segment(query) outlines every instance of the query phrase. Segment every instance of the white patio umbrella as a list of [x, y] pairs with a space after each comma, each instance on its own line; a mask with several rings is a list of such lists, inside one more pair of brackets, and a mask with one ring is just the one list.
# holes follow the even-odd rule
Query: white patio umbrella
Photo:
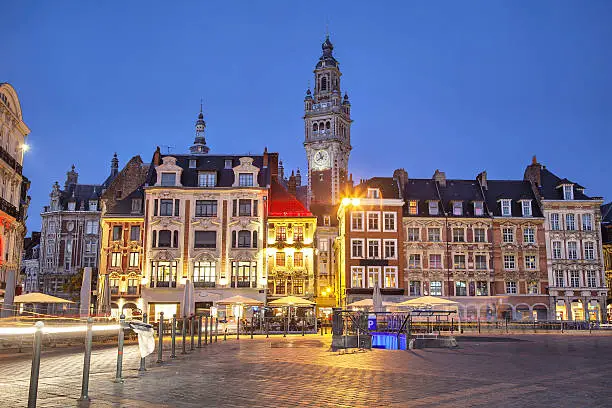
[[105, 274], [99, 285], [100, 286], [98, 294], [98, 306], [97, 314], [106, 316], [109, 315], [111, 310], [111, 299], [110, 278], [108, 274]]
[[183, 296], [182, 307], [182, 316], [189, 316], [195, 312], [195, 299], [194, 288], [193, 283], [188, 279], [185, 284]]
[[374, 312], [384, 312], [385, 308], [384, 307], [381, 293], [380, 288], [376, 282], [373, 289], [373, 297], [372, 297]]
[[[368, 299], [364, 299], [359, 301], [353, 302], [347, 305], [349, 307], [358, 307], [371, 308], [374, 306], [373, 299], [369, 298]], [[398, 305], [397, 304], [397, 303], [387, 301], [383, 301], [382, 304], [383, 307], [394, 306]]]

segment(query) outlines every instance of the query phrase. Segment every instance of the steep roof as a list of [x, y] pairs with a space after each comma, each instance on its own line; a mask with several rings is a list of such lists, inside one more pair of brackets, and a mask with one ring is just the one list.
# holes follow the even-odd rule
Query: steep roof
[[563, 191], [560, 185], [567, 184], [574, 184], [574, 200], [591, 200], [594, 199], [584, 194], [583, 189], [585, 188], [578, 184], [567, 179], [566, 178], [562, 179], [544, 167], [542, 167], [540, 175], [541, 179], [541, 185], [540, 192], [543, 199], [556, 200], [563, 200]]
[[99, 199], [104, 187], [98, 184], [70, 184], [66, 190], [60, 190], [60, 206], [62, 210], [68, 210], [68, 202], [76, 202], [75, 210], [90, 210], [89, 200], [96, 201], [97, 206], [97, 200]]
[[[438, 201], [442, 204], [440, 215], [444, 215], [444, 210], [449, 216], [458, 217], [453, 215], [453, 202], [458, 201], [463, 202], [463, 215], [460, 217], [475, 217], [473, 205], [469, 205], [475, 201], [485, 201], [478, 182], [473, 180], [447, 179], [444, 186], [433, 179], [408, 179], [403, 189], [403, 197], [405, 201], [417, 200], [418, 212], [417, 216], [429, 216], [428, 201]], [[408, 213], [409, 207], [404, 205], [404, 216], [415, 216]]]
[[393, 199], [401, 199], [401, 198], [397, 181], [390, 177], [374, 177], [363, 181], [357, 185], [353, 188], [353, 192], [356, 196], [360, 196], [365, 197], [367, 194], [367, 188], [375, 188], [379, 189], [381, 194], [382, 198]]
[[602, 222], [601, 221], [602, 231], [602, 244], [612, 244], [612, 202], [610, 202], [601, 206]]
[[522, 204], [519, 200], [531, 200], [532, 213], [532, 217], [543, 217], [537, 202], [536, 198], [531, 187], [531, 183], [527, 181], [511, 180], [487, 180], [487, 189], [484, 190], [488, 211], [493, 213], [494, 216], [501, 216], [501, 205], [499, 200], [504, 199], [511, 199], [511, 213], [513, 217], [522, 217]]
[[272, 217], [282, 216], [291, 217], [311, 217], [314, 215], [309, 211], [308, 211], [300, 201], [275, 180], [272, 180], [270, 187], [270, 191], [268, 215]]

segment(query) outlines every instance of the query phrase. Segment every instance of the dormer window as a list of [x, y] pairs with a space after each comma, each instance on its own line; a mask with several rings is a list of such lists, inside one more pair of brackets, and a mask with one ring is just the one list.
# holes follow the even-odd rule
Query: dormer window
[[453, 215], [457, 216], [461, 216], [463, 213], [462, 202], [460, 201], [454, 201], [452, 205], [453, 205]]
[[418, 213], [418, 205], [417, 207], [418, 202], [415, 200], [410, 200], [409, 203], [409, 214], [412, 215], [417, 215]]
[[175, 186], [176, 184], [176, 173], [169, 173], [165, 172], [161, 174], [161, 186]]
[[202, 172], [198, 173], [198, 186], [201, 187], [215, 187], [216, 185], [216, 173], [212, 172]]
[[97, 200], [90, 200], [89, 203], [89, 210], [92, 211], [97, 211], [97, 207], [98, 203]]
[[476, 201], [473, 203], [474, 207], [474, 215], [477, 216], [483, 216], [484, 214], [484, 203], [481, 201]]
[[522, 213], [523, 217], [531, 217], [532, 215], [532, 209], [531, 200], [522, 200]]
[[569, 185], [565, 184], [567, 185], [563, 185], [563, 192], [564, 200], [573, 200], [574, 198], [574, 196], [573, 185]]
[[428, 203], [429, 215], [438, 215], [439, 213], [439, 208], [438, 201], [429, 201]]
[[197, 166], [197, 160], [195, 159], [190, 159], [189, 162], [189, 168], [196, 168]]
[[73, 201], [68, 203], [68, 210], [71, 211], [75, 211], [76, 207], [76, 202]]
[[511, 216], [511, 200], [507, 199], [502, 199], [501, 202], [501, 212], [502, 216]]
[[133, 198], [131, 204], [131, 212], [134, 213], [140, 213], [142, 209], [142, 200], [137, 198]]
[[242, 187], [252, 187], [253, 185], [253, 174], [251, 173], [239, 173], [239, 186]]
[[380, 190], [375, 188], [368, 188], [367, 195], [368, 198], [373, 198], [375, 199], [380, 198]]
[[225, 159], [224, 166], [225, 169], [231, 169], [233, 168], [232, 164], [232, 160], [230, 159]]

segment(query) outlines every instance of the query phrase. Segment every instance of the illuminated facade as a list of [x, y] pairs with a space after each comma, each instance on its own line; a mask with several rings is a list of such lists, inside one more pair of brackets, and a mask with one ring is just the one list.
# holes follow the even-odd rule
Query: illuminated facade
[[[611, 202], [601, 206], [602, 222], [601, 226], [602, 232], [602, 244], [604, 263], [604, 267], [606, 278], [606, 285], [608, 288], [612, 287], [612, 202]], [[607, 315], [609, 322], [612, 317], [612, 307], [610, 299], [610, 292], [608, 292], [608, 298]]]
[[9, 83], [0, 83], [0, 288], [4, 293], [4, 307], [1, 313], [2, 317], [9, 316], [12, 312], [14, 295], [22, 289], [18, 283], [23, 244], [26, 232], [25, 221], [29, 200], [27, 193], [29, 186], [29, 180], [22, 174], [23, 168], [23, 155], [27, 147], [26, 140], [30, 130], [23, 120], [20, 102], [15, 90]]

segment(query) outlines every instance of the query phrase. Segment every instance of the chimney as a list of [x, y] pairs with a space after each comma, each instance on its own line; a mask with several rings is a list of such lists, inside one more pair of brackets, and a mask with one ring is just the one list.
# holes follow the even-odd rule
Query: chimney
[[158, 145], [154, 153], [152, 162], [154, 166], [159, 166], [161, 163], [161, 155], [160, 148]]
[[541, 186], [541, 170], [543, 166], [537, 162], [535, 154], [532, 159], [532, 164], [528, 165], [524, 173], [524, 180], [532, 183], [535, 187], [540, 188]]
[[[278, 181], [279, 171], [279, 157], [278, 153], [267, 153], [267, 164], [270, 172], [271, 178], [272, 180], [277, 181]], [[264, 155], [265, 159], [266, 155]]]
[[75, 170], [75, 165], [73, 164], [70, 171], [66, 173], [67, 175], [65, 185], [65, 190], [68, 190], [71, 185], [76, 185], [78, 182], [78, 174]]
[[398, 185], [399, 186], [400, 196], [399, 198], [402, 198], [405, 187], [408, 181], [408, 174], [405, 169], [401, 168], [400, 169], [396, 169], [393, 173], [393, 178]]
[[485, 190], [488, 190], [487, 179], [487, 174], [485, 170], [477, 175], [477, 180], [482, 188]]
[[118, 163], [117, 153], [115, 152], [111, 161], [111, 177], [113, 177], [117, 176], [118, 172]]
[[433, 180], [434, 180], [442, 187], [446, 187], [446, 179], [445, 172], [442, 172], [437, 169], [436, 170], [433, 176]]
[[289, 193], [295, 196], [296, 194], [296, 178], [293, 171], [292, 171], [291, 175], [289, 178], [287, 185]]

